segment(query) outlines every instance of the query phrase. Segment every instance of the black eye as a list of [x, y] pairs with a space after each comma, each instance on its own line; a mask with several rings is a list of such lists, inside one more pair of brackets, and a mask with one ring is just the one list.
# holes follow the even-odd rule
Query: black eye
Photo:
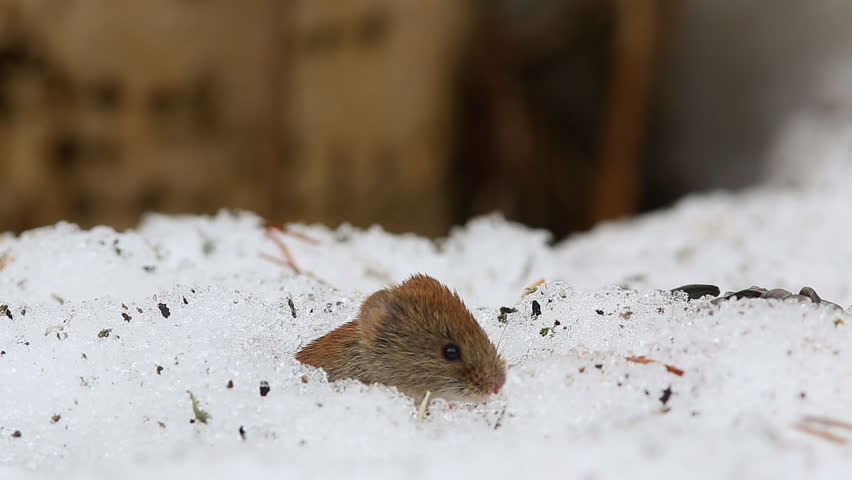
[[444, 358], [450, 361], [461, 361], [461, 354], [460, 349], [457, 345], [453, 344], [449, 344], [443, 347], [443, 354]]

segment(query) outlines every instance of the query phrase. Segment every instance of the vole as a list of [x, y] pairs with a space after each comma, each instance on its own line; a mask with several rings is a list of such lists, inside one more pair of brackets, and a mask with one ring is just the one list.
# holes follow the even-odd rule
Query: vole
[[368, 384], [379, 383], [395, 386], [419, 403], [427, 393], [450, 400], [483, 401], [501, 389], [505, 382], [505, 364], [492, 343], [457, 294], [432, 277], [418, 274], [398, 285], [373, 293], [361, 305], [358, 317], [310, 343], [295, 356], [302, 363], [324, 369], [330, 381], [346, 378], [356, 379]]

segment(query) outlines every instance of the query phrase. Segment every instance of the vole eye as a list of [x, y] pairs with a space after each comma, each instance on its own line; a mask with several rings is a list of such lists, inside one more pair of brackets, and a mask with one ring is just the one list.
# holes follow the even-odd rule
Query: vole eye
[[461, 356], [460, 349], [457, 345], [453, 344], [449, 344], [443, 347], [443, 354], [444, 358], [450, 361], [461, 361]]

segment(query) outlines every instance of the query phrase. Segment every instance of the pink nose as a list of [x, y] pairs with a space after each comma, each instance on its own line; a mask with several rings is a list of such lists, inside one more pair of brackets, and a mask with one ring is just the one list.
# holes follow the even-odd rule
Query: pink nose
[[501, 373], [496, 376], [493, 388], [493, 393], [495, 394], [499, 393], [499, 392], [505, 383], [505, 373]]

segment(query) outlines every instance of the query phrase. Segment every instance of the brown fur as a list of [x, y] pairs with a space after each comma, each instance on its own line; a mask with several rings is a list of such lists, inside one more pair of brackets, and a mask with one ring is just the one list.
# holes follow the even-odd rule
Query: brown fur
[[[358, 318], [313, 341], [296, 355], [296, 359], [305, 364], [323, 368], [331, 381], [343, 378], [354, 378], [366, 383], [381, 383], [395, 386], [401, 391], [419, 400], [429, 391], [435, 396], [452, 399], [481, 400], [500, 389], [505, 381], [505, 365], [491, 342], [458, 296], [433, 278], [423, 275], [415, 275], [400, 285], [374, 293], [362, 304]], [[458, 345], [462, 361], [452, 362], [443, 357], [443, 348], [449, 344]]]

